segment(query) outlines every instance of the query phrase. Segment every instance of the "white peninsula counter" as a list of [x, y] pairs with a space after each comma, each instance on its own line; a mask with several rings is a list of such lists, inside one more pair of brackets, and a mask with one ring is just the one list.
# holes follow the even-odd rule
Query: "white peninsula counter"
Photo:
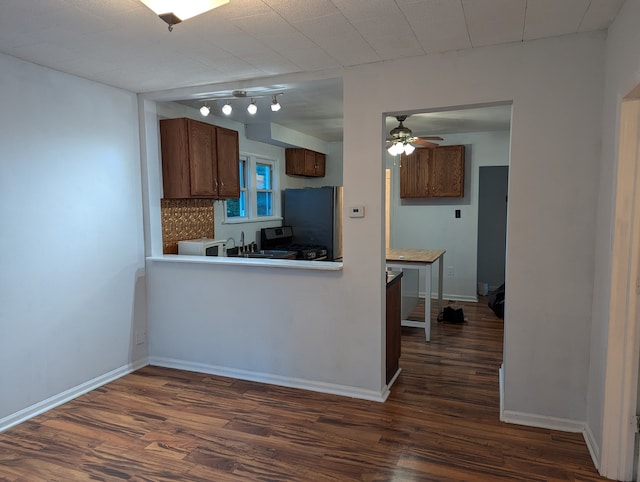
[[223, 257], [187, 255], [167, 255], [147, 257], [147, 261], [158, 262], [199, 264], [220, 265], [253, 266], [293, 269], [332, 271], [339, 271], [343, 269], [343, 263], [330, 261], [313, 261], [266, 258]]

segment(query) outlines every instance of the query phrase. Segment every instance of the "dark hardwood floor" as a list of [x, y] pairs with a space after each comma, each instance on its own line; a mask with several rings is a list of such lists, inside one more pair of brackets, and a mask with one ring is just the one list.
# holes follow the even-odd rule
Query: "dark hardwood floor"
[[606, 480], [598, 476], [581, 435], [499, 423], [498, 369], [502, 358], [502, 323], [483, 303], [463, 304], [468, 322], [463, 325], [432, 324], [432, 343], [425, 344], [423, 330], [403, 327], [401, 373], [385, 404], [169, 369], [146, 367], [0, 434], [0, 480], [31, 481], [122, 480], [143, 481], [502, 481]]

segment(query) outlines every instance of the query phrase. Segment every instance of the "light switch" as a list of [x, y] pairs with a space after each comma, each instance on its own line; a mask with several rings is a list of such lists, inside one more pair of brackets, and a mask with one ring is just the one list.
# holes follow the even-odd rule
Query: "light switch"
[[349, 217], [354, 218], [360, 218], [364, 217], [364, 207], [363, 205], [359, 205], [357, 206], [353, 206], [349, 208]]

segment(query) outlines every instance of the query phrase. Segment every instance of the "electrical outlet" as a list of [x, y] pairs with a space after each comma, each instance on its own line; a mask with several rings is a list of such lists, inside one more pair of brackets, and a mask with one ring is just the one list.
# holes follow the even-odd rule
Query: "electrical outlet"
[[449, 266], [447, 269], [447, 276], [450, 277], [454, 277], [454, 268], [453, 266]]

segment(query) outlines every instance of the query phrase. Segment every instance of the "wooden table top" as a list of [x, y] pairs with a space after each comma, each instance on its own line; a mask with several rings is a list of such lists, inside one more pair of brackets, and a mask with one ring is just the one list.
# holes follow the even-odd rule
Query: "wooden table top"
[[442, 257], [446, 251], [444, 250], [420, 249], [394, 248], [389, 248], [386, 252], [386, 261], [389, 262], [416, 263], [432, 263]]

